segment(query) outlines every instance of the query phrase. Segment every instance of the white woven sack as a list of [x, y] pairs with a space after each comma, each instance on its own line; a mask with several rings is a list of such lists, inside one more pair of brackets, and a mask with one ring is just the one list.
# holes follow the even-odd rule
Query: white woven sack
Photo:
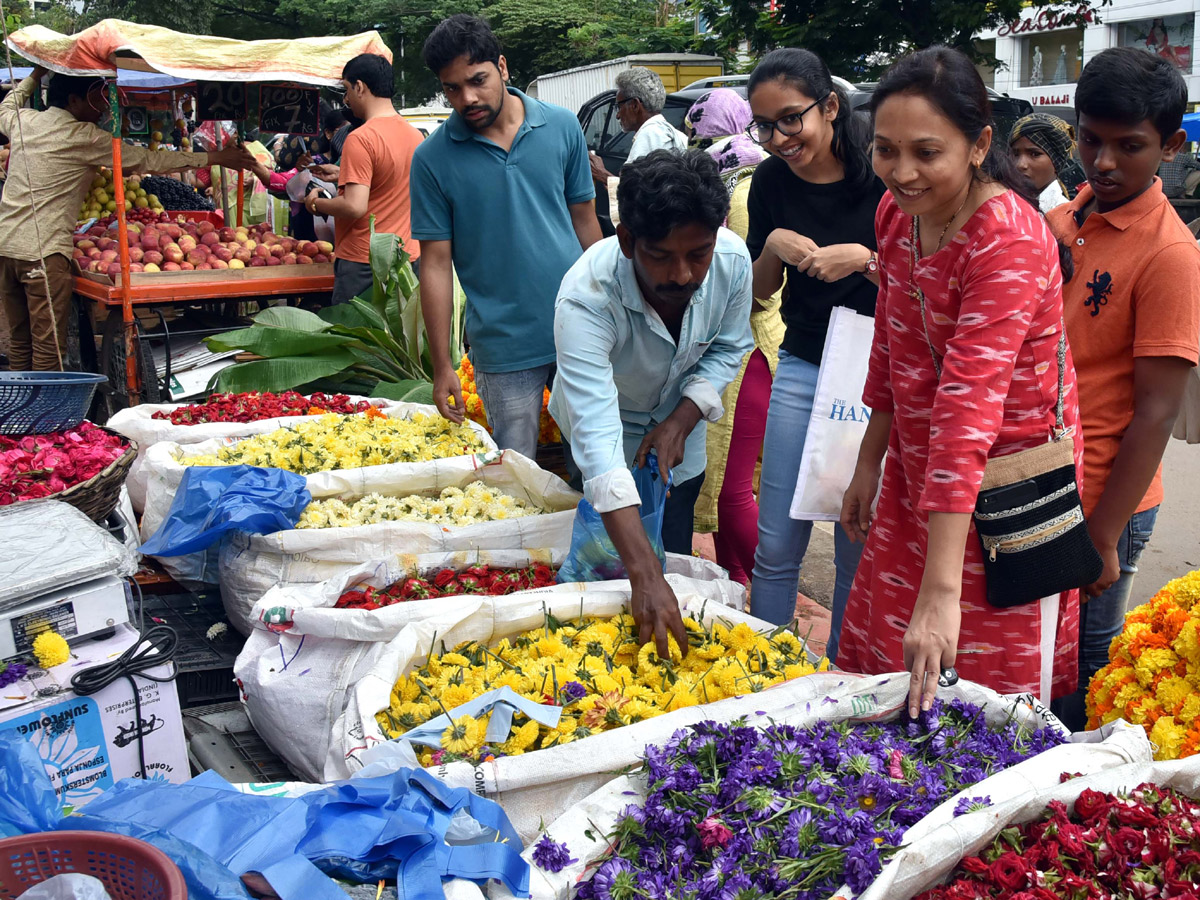
[[223, 602], [231, 624], [246, 635], [254, 628], [253, 606], [271, 587], [282, 584], [316, 584], [341, 576], [369, 559], [398, 570], [413, 555], [471, 550], [539, 550], [561, 558], [569, 548], [575, 513], [580, 496], [563, 481], [512, 450], [498, 455], [457, 457], [416, 464], [401, 464], [319, 473], [305, 477], [314, 500], [336, 497], [349, 502], [373, 491], [393, 496], [435, 492], [451, 486], [463, 486], [478, 480], [549, 511], [545, 514], [465, 526], [444, 526], [423, 522], [399, 521], [343, 528], [291, 529], [264, 535], [235, 534], [222, 545], [219, 556], [219, 579]]
[[[993, 798], [1013, 796], [1040, 781], [1056, 781], [1061, 770], [1086, 773], [1151, 758], [1144, 730], [1125, 727], [1072, 738], [1080, 742], [1057, 747], [968, 788], [950, 798], [906, 832], [906, 843], [919, 833], [926, 821], [942, 822], [952, 817], [958, 797], [990, 794]], [[642, 774], [617, 777], [566, 811], [545, 829], [555, 841], [565, 842], [577, 862], [554, 874], [533, 866], [531, 884], [533, 898], [565, 898], [589, 865], [600, 858], [609, 848], [604, 835], [610, 832], [627, 806], [645, 799], [646, 783]], [[825, 690], [819, 702], [796, 703], [768, 714], [773, 721], [800, 727], [820, 721], [882, 722], [897, 718], [906, 703], [909, 681], [908, 673], [860, 677], [837, 672], [799, 679], [815, 684], [819, 678]], [[956, 686], [938, 689], [942, 699], [960, 698], [983, 707], [986, 720], [994, 725], [1013, 719], [1028, 728], [1048, 727], [1066, 731], [1045, 706], [1029, 695], [1001, 695], [977, 684], [961, 681]], [[853, 896], [845, 886], [836, 895], [845, 898]], [[526, 847], [532, 849], [535, 840], [525, 838]], [[492, 896], [510, 896], [501, 889]]]
[[[962, 857], [976, 854], [991, 843], [1002, 829], [1012, 824], [1022, 824], [1038, 819], [1050, 801], [1058, 800], [1070, 807], [1085, 789], [1114, 793], [1131, 789], [1144, 782], [1151, 782], [1165, 788], [1173, 788], [1194, 798], [1200, 797], [1200, 755], [1173, 761], [1153, 761], [1144, 729], [1122, 722], [1114, 724], [1140, 733], [1145, 752], [1139, 758], [1082, 771], [1084, 776], [1060, 783], [1060, 774], [1080, 772], [1074, 760], [1050, 760], [1048, 753], [1029, 762], [1042, 762], [1042, 772], [1030, 771], [1028, 790], [1005, 795], [994, 791], [989, 793], [994, 804], [986, 809], [955, 818], [944, 816], [941, 824], [924, 831], [890, 861], [874, 884], [862, 894], [860, 900], [905, 900], [944, 881]], [[1098, 750], [1109, 744], [1107, 740], [1093, 747]]]
[[[456, 570], [485, 565], [497, 568], [525, 568], [539, 563], [558, 567], [567, 553], [562, 547], [542, 549], [514, 550], [474, 550], [421, 554], [401, 554], [343, 569], [335, 577], [316, 584], [286, 583], [275, 585], [254, 603], [248, 617], [252, 626], [315, 636], [378, 641], [391, 640], [409, 620], [409, 612], [417, 603], [436, 602], [443, 598], [398, 603], [378, 610], [335, 609], [338, 600], [345, 591], [367, 587], [383, 588], [412, 575], [429, 576], [447, 567]], [[694, 593], [722, 605], [741, 609], [745, 587], [729, 580], [724, 569], [704, 560], [667, 553], [666, 579], [676, 592]], [[629, 590], [628, 580], [582, 584], [574, 583], [554, 585], [521, 593], [600, 591]]]
[[[760, 711], [773, 715], [780, 709], [805, 702], [852, 676], [840, 674], [799, 678], [763, 692], [679, 710], [569, 744], [481, 764], [455, 763], [429, 770], [453, 787], [466, 787], [501, 804], [524, 841], [536, 834], [540, 822], [553, 818], [611, 778], [615, 772], [638, 761], [646, 743], [666, 740], [675, 729], [706, 718], [730, 719]], [[448, 608], [445, 614], [411, 622], [375, 656], [369, 671], [355, 673], [345, 710], [333, 725], [330, 748], [321, 776], [328, 781], [348, 776], [362, 766], [358, 754], [386, 739], [374, 717], [387, 706], [396, 677], [422, 664], [434, 645], [451, 647], [469, 639], [491, 643], [541, 626], [546, 610], [563, 621], [580, 616], [611, 616], [628, 611], [629, 591], [598, 591], [584, 585], [576, 595], [538, 592], [482, 599], [477, 606]], [[745, 622], [756, 630], [769, 631], [774, 627], [737, 610], [714, 604], [695, 594], [678, 594], [681, 611], [707, 621]]]
[[[240, 438], [215, 438], [198, 443], [182, 445], [171, 442], [161, 442], [152, 446], [146, 454], [143, 468], [146, 484], [146, 497], [141, 527], [142, 541], [146, 540], [159, 528], [166, 516], [187, 468], [182, 462], [184, 458], [216, 453], [223, 447], [236, 443]], [[334, 491], [318, 494], [314, 491], [327, 484], [347, 490], [363, 483], [363, 473], [385, 470], [384, 478], [399, 479], [415, 475], [431, 463], [402, 463], [317, 473], [307, 477], [310, 492], [319, 497], [337, 496]], [[175, 557], [157, 557], [165, 570], [174, 578], [182, 582], [216, 583], [218, 579], [217, 561], [218, 551], [215, 546], [207, 552]], [[435, 406], [409, 403], [397, 403], [385, 410], [388, 417], [407, 418], [417, 413], [437, 415]], [[497, 448], [484, 428], [470, 422], [472, 428], [491, 452]], [[463, 456], [464, 461], [475, 457]]]
[[[196, 425], [176, 425], [165, 419], [153, 419], [154, 413], [174, 411], [188, 403], [170, 403], [166, 404], [143, 404], [118, 411], [105, 423], [107, 427], [137, 442], [138, 452], [126, 480], [135, 511], [140, 514], [144, 511], [147, 491], [147, 475], [143, 470], [146, 453], [153, 444], [168, 442], [183, 446], [215, 439], [235, 439], [269, 432], [297, 422], [311, 420], [317, 416], [279, 417], [244, 423], [228, 422], [205, 423]], [[403, 405], [398, 401], [351, 396], [350, 401], [370, 400], [373, 405], [386, 412]]]

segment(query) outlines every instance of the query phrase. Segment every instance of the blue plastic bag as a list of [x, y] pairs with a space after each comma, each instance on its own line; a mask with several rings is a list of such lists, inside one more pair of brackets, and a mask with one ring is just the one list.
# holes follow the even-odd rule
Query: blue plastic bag
[[203, 550], [220, 540], [228, 532], [239, 531], [254, 534], [266, 534], [294, 527], [304, 509], [311, 501], [305, 477], [280, 469], [238, 465], [234, 466], [193, 466], [187, 468], [165, 519], [160, 527], [139, 550], [144, 555], [171, 557], [184, 555]]
[[[626, 568], [605, 528], [601, 516], [585, 498], [580, 501], [573, 527], [570, 551], [558, 573], [557, 582], [564, 583], [628, 579]], [[670, 474], [664, 481], [660, 476], [656, 454], [651, 452], [644, 467], [633, 467], [632, 473], [640, 498], [640, 516], [652, 548], [665, 569], [665, 553], [662, 543], [662, 527], [667, 494], [671, 486]]]

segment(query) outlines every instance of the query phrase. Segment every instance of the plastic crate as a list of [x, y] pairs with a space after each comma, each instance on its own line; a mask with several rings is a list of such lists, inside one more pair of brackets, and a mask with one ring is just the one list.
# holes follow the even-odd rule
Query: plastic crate
[[231, 782], [268, 784], [300, 780], [277, 755], [269, 749], [254, 729], [240, 701], [191, 708], [183, 714], [184, 731], [188, 741], [189, 755], [195, 771], [214, 770]]
[[224, 214], [222, 210], [209, 211], [205, 210], [181, 210], [177, 211], [165, 210], [166, 215], [170, 218], [168, 223], [177, 223], [178, 217], [183, 216], [186, 220], [196, 222], [208, 221], [219, 227], [224, 226]]
[[59, 431], [77, 426], [83, 421], [98, 385], [108, 380], [102, 375], [80, 372], [48, 372], [16, 371], [0, 373], [0, 434], [16, 437]]
[[157, 848], [133, 837], [99, 832], [65, 830], [21, 835], [0, 840], [0, 898], [7, 900], [21, 896], [30, 888], [59, 874], [71, 872], [89, 875], [100, 880], [113, 900], [186, 900], [188, 894], [182, 873], [167, 855]]
[[[173, 627], [179, 637], [179, 645], [174, 660], [178, 670], [176, 681], [181, 708], [185, 709], [238, 699], [238, 690], [234, 681], [233, 667], [243, 639], [228, 624], [218, 590], [209, 592], [195, 593], [146, 595], [144, 601], [144, 616]], [[223, 639], [210, 641], [207, 636], [208, 629], [217, 622], [226, 622], [227, 630]]]

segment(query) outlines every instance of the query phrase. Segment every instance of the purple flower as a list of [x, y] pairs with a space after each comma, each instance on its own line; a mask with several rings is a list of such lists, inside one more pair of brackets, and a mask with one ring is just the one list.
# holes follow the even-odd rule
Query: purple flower
[[0, 663], [0, 688], [7, 687], [24, 677], [27, 672], [27, 665], [17, 662], [11, 663]]
[[879, 853], [871, 839], [863, 838], [847, 848], [845, 859], [845, 878], [847, 884], [855, 894], [859, 894], [869, 887], [881, 870], [882, 866]]
[[991, 799], [989, 795], [960, 798], [955, 805], [953, 813], [955, 817], [984, 809], [991, 805]]
[[622, 858], [614, 857], [603, 863], [592, 877], [591, 884], [596, 900], [630, 900], [636, 894], [637, 880], [630, 863]]
[[556, 843], [550, 837], [546, 832], [535, 846], [532, 855], [533, 862], [540, 868], [546, 871], [557, 873], [569, 865], [579, 861], [575, 858], [571, 858], [566, 843]]
[[586, 687], [580, 683], [575, 681], [568, 681], [559, 689], [563, 699], [568, 703], [576, 702], [582, 699], [587, 693]]

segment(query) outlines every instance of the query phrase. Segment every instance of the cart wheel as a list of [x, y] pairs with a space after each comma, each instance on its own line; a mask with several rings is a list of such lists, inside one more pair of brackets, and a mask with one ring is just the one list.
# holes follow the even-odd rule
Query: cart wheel
[[[101, 349], [101, 363], [104, 373], [108, 378], [108, 391], [106, 395], [109, 415], [130, 406], [132, 401], [128, 394], [124, 346], [122, 338], [122, 320], [118, 311], [110, 311], [105, 326]], [[137, 343], [137, 362], [143, 386], [140, 401], [150, 403], [159, 403], [161, 398], [161, 387], [158, 381], [152, 355], [146, 342], [140, 339], [140, 327], [136, 325], [139, 336]]]

